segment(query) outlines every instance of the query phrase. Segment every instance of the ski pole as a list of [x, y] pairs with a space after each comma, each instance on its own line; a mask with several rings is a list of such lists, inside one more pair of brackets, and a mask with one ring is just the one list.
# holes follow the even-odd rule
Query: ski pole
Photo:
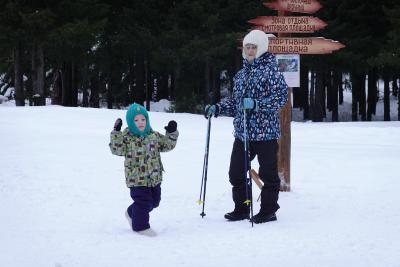
[[246, 116], [247, 114], [246, 109], [243, 108], [243, 112], [244, 132], [244, 162], [246, 193], [246, 199], [245, 204], [250, 207], [250, 220], [253, 228], [253, 210], [252, 191], [252, 181], [250, 176], [251, 164], [249, 154], [249, 143], [247, 129], [247, 123]]
[[201, 184], [200, 194], [198, 202], [199, 205], [202, 204], [202, 213], [200, 214], [202, 218], [206, 215], [204, 212], [205, 204], [206, 190], [207, 178], [208, 164], [209, 146], [210, 136], [211, 124], [211, 120], [212, 116], [211, 114], [208, 118], [207, 132], [206, 137], [206, 142], [204, 158], [203, 164], [203, 168]]

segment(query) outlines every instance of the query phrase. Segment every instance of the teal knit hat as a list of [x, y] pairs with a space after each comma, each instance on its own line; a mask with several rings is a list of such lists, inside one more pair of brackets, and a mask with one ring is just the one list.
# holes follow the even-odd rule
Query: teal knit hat
[[[135, 103], [131, 105], [130, 105], [127, 111], [126, 115], [126, 119], [128, 126], [130, 132], [134, 135], [138, 136], [143, 137], [147, 136], [150, 132], [151, 130], [149, 118], [147, 110], [142, 105]], [[141, 114], [146, 118], [146, 126], [144, 130], [145, 131], [140, 131], [136, 126], [134, 120], [135, 116]]]

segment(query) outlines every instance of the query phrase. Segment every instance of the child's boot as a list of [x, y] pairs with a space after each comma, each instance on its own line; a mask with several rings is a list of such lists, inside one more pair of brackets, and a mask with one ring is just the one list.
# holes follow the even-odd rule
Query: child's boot
[[147, 229], [139, 231], [137, 231], [138, 234], [146, 236], [153, 237], [157, 235], [157, 233], [151, 228], [147, 228]]

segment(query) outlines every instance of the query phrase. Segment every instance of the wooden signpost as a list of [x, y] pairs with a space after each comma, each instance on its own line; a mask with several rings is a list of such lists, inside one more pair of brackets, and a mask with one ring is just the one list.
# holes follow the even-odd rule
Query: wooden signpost
[[268, 8], [273, 9], [278, 11], [291, 12], [297, 12], [301, 13], [312, 14], [316, 12], [322, 7], [318, 1], [316, 0], [277, 0], [276, 2], [264, 3], [264, 5]]
[[340, 49], [344, 47], [344, 45], [336, 41], [331, 40], [320, 37], [308, 37], [292, 38], [285, 37], [281, 38], [269, 38], [269, 44], [268, 51], [275, 54], [327, 54], [331, 53], [336, 50]]
[[261, 16], [254, 19], [249, 20], [248, 22], [257, 26], [254, 28], [261, 30], [265, 32], [272, 33], [278, 32], [283, 33], [312, 33], [319, 30], [323, 29], [327, 24], [318, 18], [309, 16], [298, 16], [300, 17], [292, 16]]
[[[257, 29], [262, 30], [268, 33], [278, 33], [278, 38], [269, 38], [269, 44], [268, 51], [275, 54], [328, 54], [346, 46], [338, 42], [320, 37], [301, 37], [291, 38], [289, 33], [312, 33], [322, 29], [328, 24], [317, 18], [309, 16], [284, 16], [289, 12], [295, 12], [308, 14], [312, 14], [316, 12], [322, 7], [317, 0], [277, 0], [274, 2], [264, 3], [264, 6], [278, 11], [278, 16], [270, 16], [258, 17], [249, 21]], [[284, 108], [280, 111], [281, 137], [279, 140], [278, 165], [278, 173], [281, 180], [281, 191], [290, 191], [290, 167], [291, 145], [291, 95], [292, 89], [289, 87], [289, 94], [287, 103]], [[256, 181], [256, 173], [252, 170], [252, 176]]]

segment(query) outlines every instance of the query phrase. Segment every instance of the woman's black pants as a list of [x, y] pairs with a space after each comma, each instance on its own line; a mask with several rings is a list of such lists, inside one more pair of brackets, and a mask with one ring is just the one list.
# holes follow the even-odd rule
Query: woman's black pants
[[[269, 140], [267, 141], [251, 141], [249, 145], [250, 157], [250, 161], [257, 157], [259, 164], [259, 175], [264, 184], [261, 193], [261, 207], [260, 212], [264, 214], [270, 214], [276, 212], [279, 208], [278, 201], [280, 185], [280, 180], [277, 169], [277, 160], [278, 144], [277, 140]], [[229, 179], [232, 186], [232, 195], [235, 206], [235, 211], [244, 212], [248, 212], [249, 208], [245, 203], [246, 198], [245, 167], [245, 161], [244, 146], [243, 142], [238, 139], [235, 139], [233, 146], [231, 157], [229, 173]]]

